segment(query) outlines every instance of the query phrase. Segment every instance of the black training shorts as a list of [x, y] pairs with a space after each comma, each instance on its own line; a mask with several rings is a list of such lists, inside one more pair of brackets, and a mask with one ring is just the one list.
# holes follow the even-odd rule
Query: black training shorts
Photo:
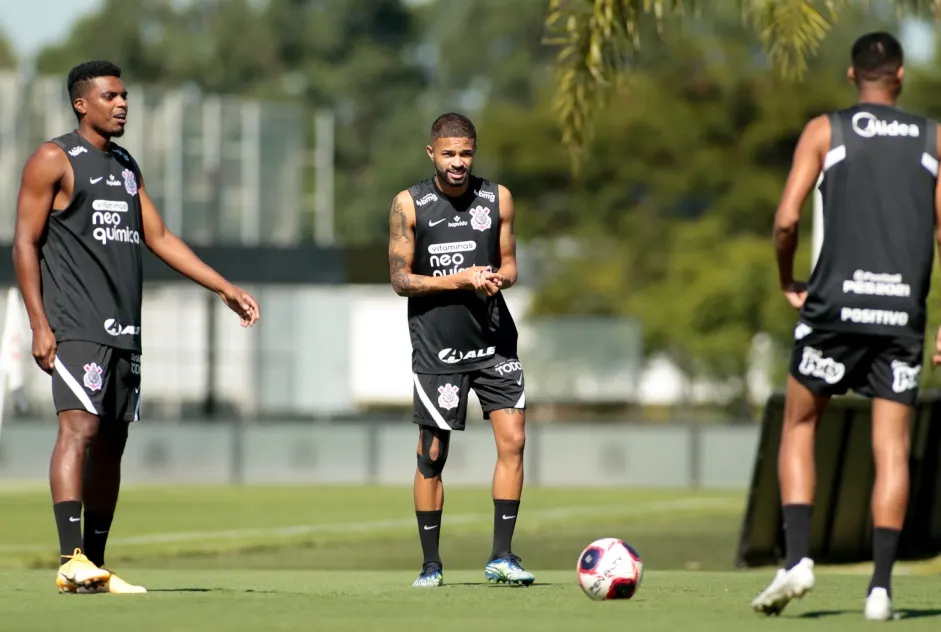
[[140, 389], [141, 381], [140, 366], [141, 354], [85, 341], [62, 341], [57, 347], [52, 383], [53, 398], [57, 413], [67, 410], [84, 410], [107, 420], [138, 421], [140, 416]]
[[840, 332], [815, 330], [805, 323], [799, 323], [795, 330], [795, 343], [790, 366], [790, 374], [799, 382], [818, 395], [841, 395], [851, 389], [862, 396], [887, 400], [914, 406], [918, 396], [923, 354], [924, 340], [917, 338], [851, 334]]
[[492, 411], [506, 409], [526, 409], [522, 366], [518, 359], [496, 356], [492, 365], [475, 371], [455, 374], [413, 374], [414, 391], [413, 420], [415, 424], [431, 426], [444, 430], [464, 430], [466, 421], [468, 391], [473, 389], [477, 396], [486, 420]]

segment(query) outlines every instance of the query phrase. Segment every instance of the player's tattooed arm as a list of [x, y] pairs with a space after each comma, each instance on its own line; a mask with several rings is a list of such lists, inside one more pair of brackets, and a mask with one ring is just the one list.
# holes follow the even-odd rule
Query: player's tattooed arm
[[500, 216], [501, 222], [499, 240], [499, 247], [501, 259], [500, 266], [496, 273], [500, 289], [507, 289], [515, 284], [518, 278], [516, 255], [515, 220], [515, 210], [512, 195], [506, 187], [499, 185], [498, 192], [500, 207]]
[[[415, 248], [415, 211], [413, 202], [407, 191], [402, 191], [393, 200], [390, 213], [389, 264], [392, 287], [399, 296], [410, 297], [428, 295], [447, 290], [468, 289], [465, 277], [470, 278], [466, 271], [456, 275], [437, 277], [414, 274], [412, 270]], [[476, 271], [477, 267], [470, 270]]]

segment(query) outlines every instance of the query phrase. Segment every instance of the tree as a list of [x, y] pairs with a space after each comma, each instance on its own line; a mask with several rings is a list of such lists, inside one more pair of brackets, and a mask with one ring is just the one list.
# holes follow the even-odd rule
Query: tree
[[[629, 85], [612, 92], [609, 107], [596, 114], [597, 135], [590, 140], [591, 160], [585, 162], [577, 178], [569, 171], [565, 150], [553, 150], [559, 127], [547, 97], [535, 109], [507, 103], [488, 106], [481, 122], [488, 139], [479, 159], [515, 192], [520, 236], [530, 247], [539, 240], [548, 245], [526, 280], [536, 285], [534, 315], [627, 316], [642, 322], [646, 354], [665, 353], [691, 376], [725, 381], [744, 378], [751, 346], [756, 334], [769, 334], [776, 344], [778, 378], [784, 373], [797, 316], [780, 294], [770, 235], [775, 210], [801, 129], [808, 119], [854, 102], [855, 93], [845, 78], [846, 50], [861, 29], [883, 28], [885, 24], [858, 14], [844, 17], [808, 64], [811, 71], [799, 91], [770, 69], [747, 28], [734, 16], [704, 16], [699, 24], [708, 23], [701, 33], [664, 32], [664, 43], [636, 65]], [[902, 103], [928, 112], [939, 103], [934, 85], [913, 68]], [[802, 218], [795, 274], [808, 278], [811, 222], [809, 199]]]
[[1, 30], [0, 32], [0, 70], [8, 70], [16, 68], [17, 62], [12, 46], [8, 39]]
[[[129, 82], [174, 87], [190, 83], [207, 92], [294, 103], [308, 112], [302, 131], [310, 148], [313, 144], [313, 110], [324, 108], [336, 112], [336, 230], [342, 243], [361, 243], [375, 240], [388, 233], [388, 207], [394, 194], [415, 179], [414, 174], [427, 164], [423, 148], [431, 111], [416, 113], [428, 81], [411, 52], [421, 37], [414, 12], [401, 0], [206, 0], [184, 3], [168, 0], [105, 0], [101, 9], [77, 21], [65, 41], [42, 51], [37, 60], [38, 72], [62, 74], [78, 62], [96, 58], [110, 59], [122, 67]], [[304, 178], [305, 195], [314, 188], [315, 178]]]
[[553, 37], [549, 41], [561, 47], [557, 59], [557, 86], [556, 109], [563, 128], [563, 141], [579, 166], [591, 134], [597, 110], [610, 96], [617, 85], [637, 65], [637, 56], [644, 42], [667, 30], [682, 27], [682, 17], [693, 15], [698, 21], [706, 8], [712, 16], [718, 11], [738, 10], [743, 20], [753, 31], [772, 64], [785, 79], [800, 79], [805, 76], [809, 57], [815, 54], [835, 23], [845, 13], [862, 5], [866, 10], [880, 9], [883, 17], [887, 9], [912, 16], [941, 15], [941, 4], [935, 0], [887, 0], [883, 3], [851, 0], [740, 0], [736, 3], [699, 0], [550, 0], [546, 24]]

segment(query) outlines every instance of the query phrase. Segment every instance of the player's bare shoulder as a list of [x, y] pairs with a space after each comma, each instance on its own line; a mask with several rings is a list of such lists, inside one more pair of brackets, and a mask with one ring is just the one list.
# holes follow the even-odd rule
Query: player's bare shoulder
[[503, 219], [512, 218], [515, 214], [514, 203], [512, 194], [509, 188], [501, 184], [497, 184], [496, 186], [499, 203], [500, 214]]
[[23, 180], [38, 180], [44, 182], [58, 182], [69, 170], [69, 161], [63, 149], [50, 140], [39, 145], [28, 158], [23, 168]]
[[830, 143], [831, 129], [830, 118], [828, 114], [822, 114], [811, 119], [805, 124], [801, 137], [808, 143], [816, 147], [828, 148]]
[[392, 211], [393, 216], [404, 216], [410, 223], [414, 223], [415, 211], [415, 202], [410, 190], [406, 189], [399, 192], [393, 200], [391, 212]]

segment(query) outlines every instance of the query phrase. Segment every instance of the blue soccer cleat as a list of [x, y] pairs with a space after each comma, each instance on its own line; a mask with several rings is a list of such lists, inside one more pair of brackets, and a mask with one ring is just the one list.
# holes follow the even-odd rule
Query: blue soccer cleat
[[491, 560], [487, 565], [485, 569], [485, 576], [488, 581], [498, 583], [505, 583], [513, 585], [519, 585], [528, 586], [534, 583], [534, 578], [533, 574], [525, 570], [520, 563], [522, 559], [512, 553], [507, 556]]
[[439, 562], [429, 562], [424, 564], [420, 574], [413, 584], [413, 587], [437, 587], [443, 585], [443, 571]]

